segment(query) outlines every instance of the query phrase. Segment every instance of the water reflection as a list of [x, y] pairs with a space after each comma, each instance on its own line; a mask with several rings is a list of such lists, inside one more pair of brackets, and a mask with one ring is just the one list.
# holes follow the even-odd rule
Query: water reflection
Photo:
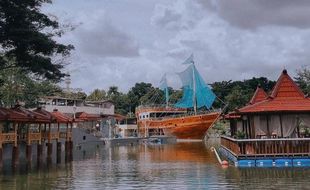
[[210, 150], [211, 144], [195, 143], [187, 143], [183, 142], [172, 145], [149, 145], [93, 148], [89, 147], [85, 149], [74, 152], [74, 161], [68, 164], [53, 164], [48, 167], [45, 164], [40, 167], [22, 167], [14, 172], [9, 172], [9, 168], [3, 169], [0, 175], [0, 189], [110, 189], [114, 188], [121, 189], [194, 189], [261, 189], [263, 188], [284, 189], [308, 188], [310, 184], [308, 178], [310, 173], [310, 169], [304, 168], [293, 168], [287, 169], [271, 168], [267, 169], [259, 168], [251, 168], [241, 169], [230, 167], [226, 169], [222, 169], [218, 164], [214, 155]]

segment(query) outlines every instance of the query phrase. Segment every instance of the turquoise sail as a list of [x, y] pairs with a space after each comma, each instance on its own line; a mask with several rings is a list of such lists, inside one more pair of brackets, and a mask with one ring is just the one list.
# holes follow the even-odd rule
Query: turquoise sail
[[[195, 102], [198, 109], [199, 108], [206, 106], [209, 110], [210, 109], [216, 97], [215, 95], [205, 82], [197, 70], [194, 64], [191, 64], [186, 70], [178, 74], [181, 79], [183, 86], [183, 95], [181, 100], [175, 104], [175, 107], [184, 108], [189, 108], [194, 107]], [[194, 90], [195, 92], [195, 101], [194, 98]]]

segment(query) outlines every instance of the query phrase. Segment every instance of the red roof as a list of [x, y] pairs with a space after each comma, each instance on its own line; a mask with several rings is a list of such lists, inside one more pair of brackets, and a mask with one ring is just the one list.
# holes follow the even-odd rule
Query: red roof
[[13, 110], [18, 113], [23, 115], [29, 119], [27, 120], [37, 123], [50, 123], [51, 121], [51, 115], [49, 116], [41, 113], [28, 110], [20, 106], [17, 106], [11, 109], [12, 110]]
[[1, 112], [0, 113], [1, 117], [0, 115], [1, 120], [10, 121], [20, 121], [25, 122], [32, 121], [34, 118], [32, 114], [29, 114], [21, 112], [18, 110], [13, 109], [15, 108], [10, 109], [6, 108], [0, 108]]
[[0, 108], [0, 120], [9, 121], [26, 122], [39, 123], [50, 122], [50, 120], [49, 118], [37, 113], [27, 110], [19, 106], [15, 106], [15, 107], [10, 109], [6, 108]]
[[76, 114], [76, 118], [84, 121], [96, 121], [102, 118], [101, 117], [99, 114], [91, 114], [84, 112], [79, 112], [77, 113]]
[[51, 113], [45, 110], [40, 107], [38, 108], [34, 110], [33, 109], [33, 113], [38, 114], [36, 115], [40, 115], [48, 119], [50, 123], [51, 122], [56, 120], [55, 119]]
[[254, 104], [260, 102], [264, 100], [268, 97], [267, 93], [259, 86], [258, 86], [252, 98], [249, 103], [250, 104]]
[[61, 123], [69, 123], [73, 121], [72, 118], [62, 113], [57, 110], [55, 110], [52, 112], [51, 113], [53, 117], [56, 121], [56, 122]]
[[[310, 99], [305, 97], [305, 96], [301, 90], [287, 73], [284, 69], [272, 91], [271, 95], [263, 100], [259, 101], [253, 101], [255, 102], [237, 110], [241, 113], [246, 113], [269, 112], [310, 112]], [[252, 99], [260, 99], [255, 97], [255, 93]]]
[[0, 108], [0, 120], [3, 121], [8, 119], [9, 115], [7, 111], [8, 110], [4, 108]]

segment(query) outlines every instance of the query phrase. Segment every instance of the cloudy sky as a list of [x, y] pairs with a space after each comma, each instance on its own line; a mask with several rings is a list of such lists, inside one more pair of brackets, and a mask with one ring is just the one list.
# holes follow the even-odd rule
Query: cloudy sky
[[201, 74], [208, 83], [225, 80], [240, 80], [263, 76], [276, 80], [282, 70], [286, 68], [293, 77], [297, 69], [310, 65], [310, 1], [306, 0], [236, 0], [232, 1], [222, 0], [70, 0], [54, 0], [52, 5], [45, 5], [43, 11], [57, 16], [62, 23], [70, 23], [76, 27], [74, 31], [67, 32], [59, 41], [73, 44], [75, 49], [70, 58], [71, 63], [66, 69], [72, 75], [72, 87], [81, 88], [88, 93], [95, 88], [106, 89], [112, 85], [118, 86], [120, 90], [125, 92], [137, 82], [150, 82], [157, 87], [163, 74], [167, 73], [169, 83], [174, 87], [179, 87], [180, 83], [175, 73], [184, 70], [185, 66], [181, 64], [190, 54], [194, 54], [196, 65]]

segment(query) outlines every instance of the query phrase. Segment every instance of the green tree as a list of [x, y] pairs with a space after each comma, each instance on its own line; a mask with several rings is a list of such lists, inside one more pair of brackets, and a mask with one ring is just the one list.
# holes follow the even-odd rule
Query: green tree
[[165, 96], [163, 91], [157, 88], [152, 88], [154, 87], [150, 88], [148, 92], [140, 98], [140, 102], [143, 104], [147, 105], [154, 104], [164, 104], [165, 102]]
[[169, 102], [170, 104], [174, 104], [178, 102], [182, 97], [183, 92], [181, 91], [183, 90], [174, 90], [174, 89], [169, 87]]
[[153, 91], [154, 89], [154, 88], [151, 83], [146, 83], [142, 82], [140, 83], [136, 83], [135, 86], [130, 89], [127, 95], [128, 95], [129, 107], [134, 108], [135, 108], [141, 104], [141, 98], [149, 92]]
[[245, 105], [246, 105], [247, 101], [248, 103], [250, 99], [253, 94], [251, 93], [248, 92], [250, 91], [241, 88], [241, 87], [237, 85], [238, 86], [233, 87], [231, 91], [225, 98], [225, 102], [228, 103], [228, 110], [231, 111], [232, 111]]
[[68, 55], [73, 47], [72, 45], [66, 45], [56, 42], [55, 37], [61, 37], [64, 32], [62, 28], [56, 20], [42, 13], [41, 8], [42, 4], [53, 2], [50, 0], [0, 0], [0, 45], [2, 52], [0, 55], [0, 70], [5, 70], [9, 68], [20, 68], [45, 78], [58, 81], [65, 75], [61, 70], [64, 66], [63, 59], [58, 59], [58, 61], [54, 61], [51, 59], [57, 57], [59, 58], [63, 58]]
[[42, 81], [43, 80], [37, 80], [31, 77], [32, 76], [17, 68], [12, 68], [5, 71], [0, 71], [0, 79], [2, 83], [0, 87], [0, 97], [2, 106], [9, 107], [14, 106], [17, 102], [24, 103], [26, 108], [32, 108], [37, 106], [39, 98], [42, 96], [52, 96], [57, 94], [61, 92], [61, 89], [56, 85], [50, 81], [46, 80]]
[[301, 68], [302, 69], [297, 70], [297, 76], [295, 78], [296, 82], [300, 87], [304, 93], [310, 95], [310, 70], [305, 66]]
[[119, 96], [120, 92], [118, 91], [118, 87], [116, 86], [113, 86], [109, 87], [109, 89], [107, 93], [107, 95], [109, 99], [113, 99], [113, 97], [118, 96]]
[[[243, 81], [231, 81], [214, 82], [211, 86], [213, 91], [216, 95], [218, 98], [215, 102], [213, 106], [214, 107], [216, 108], [223, 107], [223, 102], [221, 101], [224, 101], [224, 103], [229, 104], [228, 109], [227, 111], [231, 111], [235, 109], [235, 108], [239, 108], [245, 106], [246, 104], [253, 95], [258, 85], [260, 85], [266, 92], [270, 92], [275, 84], [277, 82], [269, 80], [265, 77], [261, 77], [257, 78], [253, 77], [252, 79], [248, 79]], [[239, 94], [240, 95], [240, 99], [238, 99]]]
[[80, 89], [76, 90], [75, 90], [71, 92], [66, 92], [62, 91], [59, 95], [59, 96], [72, 99], [80, 99], [85, 100], [87, 98], [87, 94]]
[[88, 95], [86, 99], [92, 101], [101, 101], [106, 99], [107, 97], [106, 98], [106, 94], [105, 90], [96, 89], [89, 94], [91, 95]]

